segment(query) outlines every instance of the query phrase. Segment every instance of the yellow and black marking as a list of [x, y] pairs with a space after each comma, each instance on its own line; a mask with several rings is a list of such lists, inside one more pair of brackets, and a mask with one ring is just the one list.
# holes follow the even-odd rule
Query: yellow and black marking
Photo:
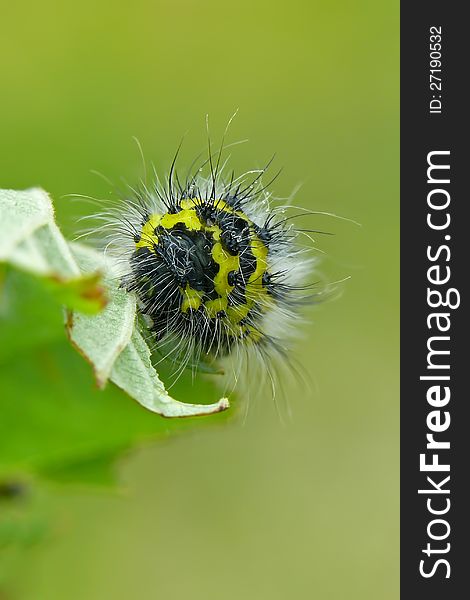
[[222, 344], [227, 352], [234, 341], [246, 338], [256, 343], [263, 337], [258, 327], [259, 321], [272, 300], [266, 283], [269, 279], [268, 260], [268, 242], [258, 235], [258, 227], [242, 212], [223, 199], [209, 201], [196, 198], [181, 199], [177, 211], [160, 214], [151, 214], [147, 216], [139, 234], [135, 238], [136, 251], [132, 260], [134, 287], [140, 294], [145, 313], [152, 317], [156, 334], [174, 333], [196, 336], [208, 352], [216, 340], [219, 351]]

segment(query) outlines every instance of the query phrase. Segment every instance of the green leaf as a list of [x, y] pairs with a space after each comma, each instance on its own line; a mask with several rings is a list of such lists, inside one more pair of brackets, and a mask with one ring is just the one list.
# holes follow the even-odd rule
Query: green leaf
[[228, 398], [223, 398], [212, 404], [191, 404], [176, 401], [168, 394], [158, 376], [150, 360], [150, 350], [137, 329], [133, 333], [131, 340], [116, 361], [111, 374], [111, 380], [133, 397], [142, 405], [149, 410], [166, 417], [185, 417], [212, 414], [229, 408]]
[[[110, 385], [101, 391], [94, 385], [92, 372], [89, 366], [74, 350], [65, 339], [64, 341], [35, 348], [0, 367], [0, 478], [14, 477], [21, 472], [33, 472], [53, 476], [69, 469], [70, 479], [74, 473], [80, 481], [80, 471], [100, 457], [114, 457], [139, 443], [193, 427], [195, 423], [216, 423], [225, 418], [223, 413], [208, 419], [162, 419], [133, 401], [117, 387]], [[216, 391], [210, 381], [199, 379], [193, 387], [190, 373], [183, 376], [175, 387], [181, 396], [200, 398], [214, 396]]]
[[72, 251], [79, 265], [86, 271], [99, 269], [105, 274], [104, 279], [110, 303], [100, 314], [91, 316], [74, 313], [68, 324], [69, 335], [73, 343], [93, 366], [98, 386], [103, 388], [109, 378], [147, 409], [166, 417], [181, 417], [205, 415], [225, 410], [230, 405], [225, 397], [212, 404], [192, 404], [175, 401], [167, 392], [151, 362], [151, 352], [139, 331], [136, 321], [136, 301], [133, 295], [120, 288], [120, 278], [112, 261], [94, 250], [79, 244], [71, 244]]
[[[99, 275], [90, 273], [83, 277], [66, 241], [55, 223], [52, 204], [49, 197], [43, 190], [35, 188], [30, 190], [16, 192], [11, 190], [0, 190], [0, 262], [40, 278], [40, 282], [58, 302], [72, 308], [94, 314], [107, 304], [103, 289], [99, 284]], [[3, 319], [7, 318], [4, 307]], [[4, 278], [7, 271], [3, 269]]]
[[2, 232], [0, 239], [0, 262], [6, 262], [14, 258], [15, 249], [23, 242], [30, 238], [39, 227], [46, 226], [53, 221], [53, 209], [49, 198], [43, 190], [35, 188], [23, 191], [0, 190], [0, 220]]
[[134, 296], [119, 288], [119, 277], [114, 273], [112, 262], [96, 251], [80, 244], [71, 244], [74, 255], [84, 272], [99, 270], [104, 273], [103, 283], [107, 288], [110, 300], [105, 310], [95, 316], [89, 316], [79, 312], [71, 314], [67, 323], [67, 328], [71, 341], [91, 364], [93, 368], [98, 387], [103, 388], [109, 378], [115, 362], [118, 356], [130, 341], [134, 327], [136, 311], [136, 302]]
[[[67, 320], [67, 328], [72, 343], [92, 365], [98, 386], [103, 389], [109, 378], [150, 411], [169, 417], [204, 415], [225, 410], [230, 405], [225, 397], [212, 404], [188, 404], [176, 401], [167, 393], [150, 360], [150, 351], [139, 332], [136, 322], [136, 301], [133, 295], [120, 288], [119, 277], [112, 260], [105, 258], [103, 254], [79, 244], [67, 244], [54, 221], [52, 204], [46, 193], [38, 188], [22, 192], [0, 191], [0, 228], [3, 224], [9, 228], [0, 247], [0, 259], [19, 269], [40, 277], [43, 285], [58, 301], [74, 309]], [[104, 276], [104, 284], [111, 300], [105, 309], [104, 288], [98, 285], [100, 271]], [[12, 321], [8, 309], [12, 303], [3, 303], [3, 321]], [[21, 338], [10, 334], [10, 345], [15, 346]], [[21, 314], [16, 311], [16, 321], [21, 321]]]
[[[190, 416], [216, 411], [226, 407], [225, 400], [208, 404], [216, 392], [214, 384], [205, 377], [198, 377], [194, 385], [190, 371], [183, 373], [173, 390], [178, 396], [207, 404], [188, 404], [175, 401], [168, 395], [152, 364], [150, 351], [136, 323], [135, 297], [121, 289], [114, 263], [96, 251], [81, 245], [67, 243], [53, 221], [53, 214], [49, 199], [40, 189], [24, 192], [0, 192], [0, 350], [0, 481], [15, 480], [18, 474], [35, 473], [62, 481], [70, 480], [106, 483], [112, 480], [112, 465], [118, 455], [140, 443], [194, 426], [195, 419], [163, 419], [155, 416], [155, 412], [168, 416]], [[64, 331], [64, 320], [72, 341], [93, 367], [93, 371], [67, 340]], [[107, 306], [96, 314], [84, 314], [102, 308], [104, 292], [110, 298]], [[216, 423], [224, 416], [214, 416], [209, 422]], [[134, 403], [119, 387], [138, 401]], [[109, 379], [118, 385], [105, 385]]]
[[10, 360], [14, 360], [17, 355], [38, 346], [54, 342], [64, 338], [63, 310], [57, 299], [46, 286], [43, 279], [4, 265], [0, 265], [0, 363]]

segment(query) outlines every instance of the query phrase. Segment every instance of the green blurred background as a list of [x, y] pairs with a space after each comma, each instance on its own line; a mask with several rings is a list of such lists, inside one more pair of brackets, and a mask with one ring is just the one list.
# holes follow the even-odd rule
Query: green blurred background
[[[84, 487], [39, 484], [38, 508], [52, 523], [52, 532], [12, 563], [8, 579], [0, 591], [1, 600], [199, 599], [389, 599], [398, 597], [398, 99], [398, 2], [344, 1], [240, 2], [136, 0], [129, 2], [44, 2], [3, 3], [0, 43], [0, 187], [23, 188], [40, 184], [55, 198], [59, 222], [69, 236], [76, 230], [76, 215], [90, 210], [64, 196], [73, 193], [108, 196], [109, 186], [90, 172], [93, 168], [116, 180], [135, 181], [142, 173], [141, 161], [131, 136], [139, 137], [147, 158], [166, 171], [179, 140], [187, 132], [181, 164], [186, 164], [205, 147], [205, 114], [209, 113], [213, 138], [220, 136], [230, 115], [239, 107], [228, 141], [249, 138], [249, 143], [233, 148], [231, 164], [238, 170], [261, 166], [276, 151], [276, 164], [285, 168], [273, 186], [276, 196], [287, 196], [302, 182], [295, 204], [352, 218], [363, 226], [319, 216], [307, 225], [336, 233], [315, 241], [325, 253], [320, 269], [330, 281], [350, 276], [335, 300], [314, 309], [295, 352], [314, 382], [308, 389], [296, 388], [278, 408], [269, 400], [251, 398], [247, 419], [192, 430], [134, 451], [120, 461], [118, 491], [98, 491]], [[281, 423], [288, 403], [294, 416]]]

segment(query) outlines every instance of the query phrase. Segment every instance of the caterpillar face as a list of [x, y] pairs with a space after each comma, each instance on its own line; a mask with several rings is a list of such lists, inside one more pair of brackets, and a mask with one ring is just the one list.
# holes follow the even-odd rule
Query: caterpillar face
[[222, 354], [230, 351], [235, 342], [245, 340], [249, 343], [258, 343], [263, 335], [258, 327], [263, 315], [272, 303], [270, 287], [271, 275], [268, 263], [269, 246], [267, 242], [269, 234], [256, 225], [242, 210], [236, 208], [228, 201], [220, 199], [210, 200], [191, 198], [181, 200], [173, 212], [149, 214], [143, 221], [139, 233], [135, 235], [135, 250], [131, 262], [134, 279], [130, 287], [138, 291], [143, 305], [143, 312], [153, 320], [153, 329], [159, 338], [169, 333], [193, 337], [206, 353]]
[[203, 165], [210, 164], [209, 176], [203, 176], [201, 167], [182, 184], [172, 169], [164, 185], [157, 181], [150, 190], [144, 183], [110, 213], [115, 226], [109, 244], [120, 257], [124, 267], [122, 286], [137, 296], [139, 308], [153, 334], [159, 354], [172, 359], [178, 366], [195, 365], [206, 359], [210, 362], [223, 356], [245, 357], [251, 365], [253, 358], [260, 358], [267, 372], [274, 354], [286, 364], [289, 353], [288, 340], [301, 320], [299, 307], [313, 296], [304, 293], [309, 286], [304, 284], [305, 274], [309, 272], [311, 260], [304, 255], [311, 249], [301, 248], [297, 243], [298, 233], [285, 213], [285, 207], [273, 208], [270, 203], [270, 194], [260, 181], [264, 170], [252, 171], [237, 178], [233, 174], [227, 179], [223, 173], [224, 167], [219, 168], [220, 155], [215, 169], [209, 159]]

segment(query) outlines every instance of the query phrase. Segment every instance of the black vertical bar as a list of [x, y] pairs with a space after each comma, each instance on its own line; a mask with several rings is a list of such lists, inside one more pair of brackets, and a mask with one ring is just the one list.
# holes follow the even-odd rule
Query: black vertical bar
[[[469, 396], [465, 375], [470, 372], [469, 316], [466, 312], [468, 292], [470, 246], [470, 195], [466, 185], [470, 178], [469, 154], [465, 141], [469, 131], [468, 102], [464, 91], [470, 67], [470, 32], [464, 15], [465, 3], [428, 1], [401, 2], [401, 599], [459, 599], [469, 597], [470, 552], [469, 547], [470, 479], [470, 439]], [[460, 294], [460, 306], [456, 308], [441, 306], [432, 309], [428, 301], [428, 288], [440, 291], [443, 296], [451, 289], [451, 304], [455, 305]], [[450, 471], [424, 471], [420, 469], [420, 454], [425, 454], [424, 462], [429, 464], [436, 453], [439, 465], [450, 464]], [[449, 336], [449, 340], [442, 339], [430, 341], [432, 349], [450, 350], [450, 354], [431, 355], [431, 362], [439, 368], [429, 369], [428, 343], [431, 336]], [[439, 395], [448, 387], [451, 395], [447, 404], [437, 405], [445, 396], [431, 396], [434, 406], [428, 400], [429, 387], [441, 385]], [[450, 170], [433, 169], [429, 183], [427, 175], [429, 152], [443, 152], [431, 156], [432, 162], [450, 166]], [[432, 434], [435, 441], [450, 442], [450, 448], [429, 449], [427, 434]], [[431, 191], [431, 205], [445, 205], [448, 193], [450, 205], [442, 210], [429, 207], [428, 195]], [[443, 329], [450, 323], [449, 331], [439, 331], [434, 313], [446, 314], [438, 320]], [[446, 267], [451, 270], [448, 283], [430, 283], [429, 278], [442, 280], [449, 272]], [[450, 218], [449, 227], [434, 230], [427, 221], [429, 215], [434, 226], [442, 226]], [[440, 52], [441, 73], [432, 61]], [[424, 379], [419, 377], [450, 377], [449, 381]], [[431, 49], [439, 42], [441, 46], [439, 51]], [[435, 294], [430, 301], [439, 303]], [[444, 429], [448, 416], [451, 424]], [[429, 509], [443, 513], [433, 515]], [[443, 429], [440, 433], [430, 427]]]

